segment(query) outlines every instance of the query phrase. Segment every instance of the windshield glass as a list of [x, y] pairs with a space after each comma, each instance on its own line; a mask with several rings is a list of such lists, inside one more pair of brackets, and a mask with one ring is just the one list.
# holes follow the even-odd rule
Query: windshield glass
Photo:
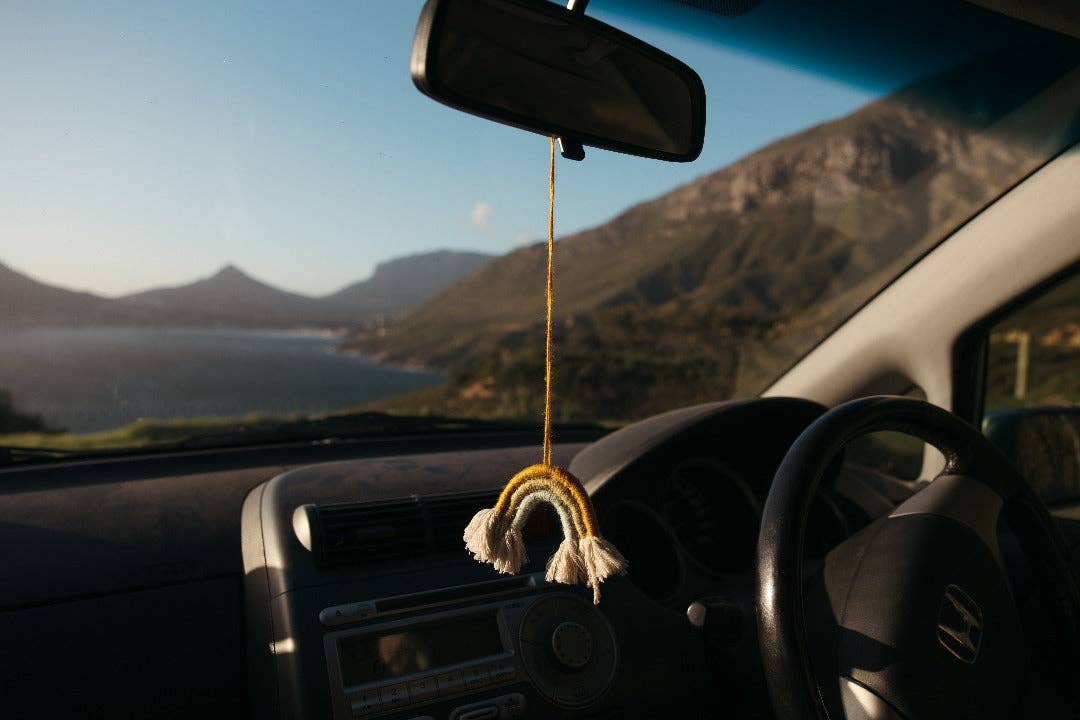
[[[64, 4], [8, 1], [0, 11], [0, 375], [0, 445], [75, 450], [146, 447], [207, 436], [238, 443], [325, 434], [327, 416], [357, 420], [334, 432], [400, 431], [401, 425], [365, 422], [380, 413], [539, 422], [543, 392], [543, 311], [548, 147], [545, 138], [447, 109], [418, 93], [409, 80], [409, 53], [421, 2]], [[756, 395], [903, 270], [993, 200], [1075, 141], [1078, 126], [1077, 42], [961, 2], [829, 3], [827, 12], [780, 0], [730, 15], [737, 3], [593, 0], [587, 12], [682, 59], [702, 76], [709, 99], [703, 155], [691, 164], [666, 163], [589, 149], [583, 162], [558, 162], [555, 409], [557, 420], [617, 424], [690, 403]]]

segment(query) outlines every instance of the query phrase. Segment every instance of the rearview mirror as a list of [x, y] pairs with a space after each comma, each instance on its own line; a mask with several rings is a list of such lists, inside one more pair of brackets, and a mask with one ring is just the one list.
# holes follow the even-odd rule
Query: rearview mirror
[[699, 76], [683, 62], [608, 25], [545, 0], [428, 0], [421, 14], [414, 42], [411, 66], [413, 81], [423, 93], [451, 107], [533, 132], [634, 155], [676, 161], [691, 161], [700, 154], [704, 138], [705, 92]]

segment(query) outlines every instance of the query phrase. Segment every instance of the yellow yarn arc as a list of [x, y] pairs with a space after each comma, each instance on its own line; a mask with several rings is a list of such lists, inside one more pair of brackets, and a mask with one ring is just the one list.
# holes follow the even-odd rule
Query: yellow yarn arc
[[519, 471], [505, 486], [494, 508], [497, 515], [504, 516], [513, 516], [524, 497], [537, 489], [547, 489], [563, 502], [573, 518], [575, 527], [580, 537], [594, 536], [598, 534], [595, 510], [590, 498], [579, 481], [563, 468], [541, 464], [536, 464]]

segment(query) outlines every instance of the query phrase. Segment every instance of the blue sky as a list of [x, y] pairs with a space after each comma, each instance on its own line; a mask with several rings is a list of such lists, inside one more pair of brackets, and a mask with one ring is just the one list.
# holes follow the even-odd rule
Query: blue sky
[[[206, 276], [229, 261], [280, 287], [318, 295], [364, 277], [382, 259], [443, 247], [501, 253], [542, 235], [546, 226], [546, 139], [452, 111], [419, 94], [408, 77], [408, 57], [420, 0], [374, 0], [309, 3], [132, 2], [68, 3], [6, 1], [0, 10], [0, 261], [47, 282], [113, 295]], [[560, 162], [556, 229], [561, 235], [601, 223], [628, 206], [719, 168], [771, 140], [852, 111], [879, 93], [735, 50], [665, 27], [649, 26], [605, 8], [612, 3], [594, 0], [589, 12], [669, 51], [699, 71], [708, 92], [708, 132], [702, 157], [692, 164], [663, 163], [589, 149], [585, 163]]]

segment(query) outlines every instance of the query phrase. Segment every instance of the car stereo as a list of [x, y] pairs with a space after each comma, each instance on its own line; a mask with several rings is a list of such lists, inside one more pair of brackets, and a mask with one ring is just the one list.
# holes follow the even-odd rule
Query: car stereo
[[597, 700], [611, 684], [616, 670], [617, 646], [607, 619], [592, 605], [574, 594], [553, 592], [426, 614], [326, 633], [323, 637], [335, 720], [351, 720], [420, 709], [424, 705], [454, 700], [462, 701], [449, 717], [468, 717], [476, 696], [505, 686], [506, 693], [487, 701], [499, 714], [490, 717], [518, 717], [525, 711], [526, 696], [508, 686], [525, 683], [549, 702], [564, 708], [580, 708]]

